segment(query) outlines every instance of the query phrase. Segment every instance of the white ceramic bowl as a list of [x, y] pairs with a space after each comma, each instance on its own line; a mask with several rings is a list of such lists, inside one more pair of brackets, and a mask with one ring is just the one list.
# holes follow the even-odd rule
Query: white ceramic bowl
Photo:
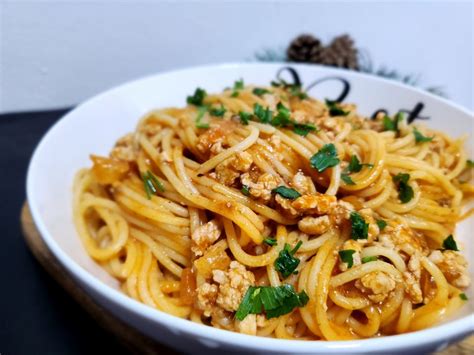
[[[279, 340], [249, 336], [196, 324], [153, 309], [130, 298], [119, 291], [118, 283], [89, 258], [81, 244], [72, 221], [72, 181], [76, 170], [89, 165], [89, 153], [107, 154], [117, 139], [134, 128], [140, 116], [153, 108], [171, 106], [184, 106], [186, 97], [199, 85], [209, 92], [217, 92], [231, 85], [236, 79], [243, 78], [246, 83], [267, 85], [286, 64], [270, 64], [226, 64], [192, 68], [149, 76], [112, 89], [85, 102], [66, 115], [48, 131], [36, 149], [29, 167], [27, 179], [27, 195], [34, 220], [46, 244], [75, 281], [81, 286], [100, 304], [121, 319], [156, 340], [178, 349], [191, 352], [202, 350], [214, 352], [230, 351], [235, 352], [247, 351], [255, 353], [393, 353], [397, 352], [414, 353], [438, 350], [474, 331], [473, 296], [471, 290], [468, 304], [455, 317], [444, 324], [415, 333], [356, 341], [334, 342], [316, 341], [312, 342]], [[473, 114], [462, 107], [417, 89], [368, 75], [312, 65], [293, 65], [305, 87], [316, 81], [309, 94], [322, 98], [337, 98], [345, 89], [347, 96], [344, 101], [357, 103], [360, 112], [369, 115], [382, 107], [393, 114], [400, 109], [413, 110], [419, 102], [424, 106], [418, 116], [428, 117], [427, 124], [455, 136], [468, 133], [472, 144]], [[466, 248], [465, 252], [472, 256], [473, 244], [469, 234], [474, 230], [472, 219], [460, 226], [457, 231]], [[281, 74], [288, 80], [292, 80], [291, 73], [285, 69]], [[474, 262], [471, 257], [471, 275]]]

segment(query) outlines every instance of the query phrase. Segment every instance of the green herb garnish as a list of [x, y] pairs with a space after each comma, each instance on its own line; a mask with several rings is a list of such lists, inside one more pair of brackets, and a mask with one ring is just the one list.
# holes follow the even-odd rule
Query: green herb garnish
[[275, 269], [280, 273], [283, 278], [287, 278], [289, 276], [294, 273], [300, 262], [300, 260], [292, 255], [294, 255], [302, 244], [302, 241], [299, 241], [291, 251], [289, 244], [285, 244], [284, 249], [280, 251], [278, 257], [274, 263]]
[[387, 222], [383, 220], [379, 219], [380, 220], [376, 220], [376, 222], [378, 226], [380, 231], [383, 231], [387, 225]]
[[157, 178], [149, 169], [147, 172], [142, 175], [142, 179], [144, 184], [144, 188], [148, 199], [151, 199], [152, 194], [157, 194], [158, 190], [162, 192], [166, 191], [165, 190], [163, 185]]
[[310, 158], [311, 167], [315, 168], [320, 173], [326, 170], [327, 168], [336, 166], [340, 161], [337, 155], [336, 147], [331, 143], [325, 145], [315, 154]]
[[474, 161], [472, 160], [467, 160], [466, 163], [466, 168], [474, 168]]
[[293, 123], [293, 129], [295, 133], [301, 136], [305, 137], [309, 133], [317, 130], [316, 126], [310, 123], [308, 124]]
[[270, 246], [273, 246], [277, 244], [277, 240], [275, 238], [271, 238], [269, 237], [264, 239], [264, 243]]
[[406, 203], [410, 201], [414, 196], [414, 192], [412, 187], [408, 184], [409, 178], [410, 180], [410, 175], [406, 173], [400, 173], [392, 178], [395, 184], [398, 184], [399, 198], [402, 203]]
[[360, 172], [363, 167], [366, 166], [369, 168], [373, 168], [373, 164], [361, 163], [356, 155], [352, 155], [347, 168], [345, 169], [347, 173], [358, 172]]
[[341, 179], [348, 185], [355, 185], [354, 181], [352, 179], [349, 175], [350, 173], [355, 172], [360, 172], [364, 165], [370, 168], [374, 167], [373, 166], [372, 164], [361, 164], [357, 156], [353, 155], [352, 155], [348, 165], [344, 170], [341, 175]]
[[355, 252], [355, 250], [354, 250], [348, 249], [350, 250], [340, 250], [338, 253], [340, 258], [342, 262], [347, 263], [349, 269], [350, 268], [353, 266], [353, 255]]
[[244, 89], [244, 83], [243, 79], [241, 79], [234, 82], [233, 91], [231, 95], [231, 97], [237, 97], [239, 95], [239, 91], [243, 89]]
[[277, 115], [272, 119], [271, 124], [272, 125], [278, 127], [284, 127], [290, 125], [291, 125], [292, 122], [290, 118], [290, 110], [286, 107], [280, 102], [277, 105]]
[[242, 185], [241, 191], [245, 196], [249, 196], [250, 195], [250, 191], [249, 186], [245, 185]]
[[195, 120], [195, 124], [197, 128], [200, 128], [205, 129], [210, 127], [209, 123], [202, 122], [202, 119], [207, 111], [207, 107], [205, 106], [200, 106], [198, 109], [198, 113]]
[[221, 104], [221, 106], [219, 107], [212, 107], [209, 109], [209, 113], [213, 116], [219, 117], [223, 117], [226, 111], [225, 107]]
[[307, 99], [308, 97], [308, 95], [303, 91], [302, 90], [301, 86], [297, 85], [293, 85], [289, 87], [290, 95], [296, 97], [297, 97], [302, 100]]
[[459, 250], [457, 244], [452, 235], [450, 235], [444, 240], [442, 245], [444, 250], [460, 251]]
[[278, 317], [282, 315], [290, 313], [294, 309], [298, 307], [304, 307], [310, 299], [304, 291], [297, 293], [292, 285], [285, 284], [277, 287], [265, 286], [258, 287], [250, 286], [247, 290], [243, 298], [235, 315], [236, 319], [242, 321], [249, 314], [258, 314], [265, 313], [267, 319]]
[[328, 107], [330, 116], [346, 116], [351, 112], [347, 111], [344, 111], [339, 105], [336, 101], [325, 99], [326, 106]]
[[272, 120], [273, 114], [271, 110], [270, 110], [268, 106], [266, 109], [261, 105], [257, 103], [254, 106], [254, 114], [258, 119], [261, 123], [270, 123]]
[[398, 132], [398, 123], [404, 119], [404, 115], [402, 112], [398, 112], [393, 119], [393, 120], [388, 116], [387, 115], [383, 117], [383, 122], [384, 130], [387, 131], [393, 131]]
[[464, 293], [460, 293], [459, 296], [462, 300], [467, 301], [468, 299], [467, 295]]
[[351, 236], [353, 240], [362, 239], [367, 239], [368, 237], [368, 230], [369, 224], [365, 222], [364, 218], [358, 213], [354, 211], [350, 213], [350, 217], [352, 228]]
[[247, 125], [248, 125], [250, 120], [252, 116], [252, 114], [250, 113], [241, 111], [240, 113], [239, 111], [239, 116], [242, 123], [242, 124]]
[[378, 260], [378, 257], [376, 256], [366, 256], [368, 257], [363, 257], [361, 260], [362, 263], [366, 263], [376, 261]]
[[432, 141], [434, 137], [427, 137], [425, 136], [419, 131], [415, 128], [414, 127], [413, 133], [415, 137], [416, 143], [429, 142], [431, 142]]
[[264, 88], [254, 88], [252, 92], [254, 92], [252, 93], [258, 96], [263, 96], [265, 94], [270, 93], [270, 91]]
[[349, 175], [345, 173], [342, 173], [341, 176], [341, 178], [346, 185], [355, 185], [355, 183]]
[[301, 196], [301, 194], [297, 191], [291, 188], [289, 188], [284, 186], [280, 186], [276, 188], [271, 191], [273, 192], [280, 195], [282, 197], [288, 199], [293, 200]]
[[198, 87], [195, 91], [193, 95], [187, 97], [187, 102], [188, 104], [192, 104], [196, 106], [201, 106], [203, 103], [203, 101], [207, 94], [206, 91]]

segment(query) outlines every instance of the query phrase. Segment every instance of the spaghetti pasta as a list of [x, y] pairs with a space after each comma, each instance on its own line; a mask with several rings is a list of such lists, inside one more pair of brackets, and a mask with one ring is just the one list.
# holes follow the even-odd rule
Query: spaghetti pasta
[[135, 131], [119, 140], [108, 157], [91, 156], [93, 167], [78, 171], [74, 183], [74, 221], [87, 253], [122, 283], [123, 292], [149, 306], [195, 322], [248, 334], [289, 339], [322, 340], [354, 339], [414, 331], [437, 323], [463, 305], [464, 291], [470, 283], [466, 262], [453, 236], [456, 223], [474, 212], [463, 208], [474, 192], [462, 139], [455, 139], [420, 125], [408, 124], [401, 113], [392, 118], [380, 113], [373, 121], [360, 116], [354, 105], [330, 102], [325, 104], [308, 96], [299, 87], [281, 82], [267, 88], [240, 85], [216, 95], [208, 95], [200, 88], [189, 98], [187, 107], [154, 110], [140, 120]]

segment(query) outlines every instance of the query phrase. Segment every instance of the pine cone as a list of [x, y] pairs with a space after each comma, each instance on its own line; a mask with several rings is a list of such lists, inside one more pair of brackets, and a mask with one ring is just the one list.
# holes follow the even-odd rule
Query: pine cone
[[350, 36], [346, 34], [335, 38], [328, 47], [324, 48], [320, 56], [320, 64], [351, 69], [356, 70], [360, 69], [359, 68], [357, 50], [354, 46], [354, 42]]
[[289, 61], [300, 62], [310, 62], [315, 63], [319, 62], [321, 53], [323, 48], [319, 39], [316, 38], [311, 35], [304, 34], [299, 36], [292, 41], [287, 49], [287, 57]]

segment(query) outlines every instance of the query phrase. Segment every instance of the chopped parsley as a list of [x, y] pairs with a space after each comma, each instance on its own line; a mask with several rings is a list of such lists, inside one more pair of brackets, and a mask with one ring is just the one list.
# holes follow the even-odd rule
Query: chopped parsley
[[452, 235], [450, 235], [444, 240], [442, 245], [444, 250], [460, 251], [459, 250], [457, 244]]
[[378, 260], [378, 257], [376, 256], [366, 256], [368, 257], [363, 257], [361, 260], [362, 263], [366, 263], [376, 261]]
[[355, 252], [355, 250], [349, 249], [347, 250], [340, 250], [338, 253], [340, 258], [342, 262], [347, 263], [348, 268], [351, 268], [353, 265], [353, 255]]
[[209, 109], [209, 113], [213, 116], [218, 117], [223, 117], [226, 111], [225, 107], [221, 104], [221, 106], [219, 107], [212, 107]]
[[406, 203], [410, 201], [414, 196], [414, 192], [412, 187], [408, 184], [409, 178], [410, 180], [410, 175], [406, 173], [399, 173], [399, 174], [393, 177], [393, 179], [394, 183], [398, 185], [399, 197], [399, 198], [402, 203]]
[[198, 87], [195, 91], [193, 95], [187, 97], [187, 102], [188, 104], [192, 104], [196, 106], [200, 106], [204, 103], [203, 102], [204, 99], [207, 95], [206, 91]]
[[308, 303], [309, 299], [308, 295], [304, 291], [297, 293], [292, 285], [286, 284], [277, 287], [265, 286], [255, 287], [257, 286], [250, 286], [247, 290], [243, 298], [235, 315], [236, 319], [243, 321], [248, 314], [260, 314], [265, 313], [267, 319], [275, 318], [289, 313], [298, 307], [303, 307]]
[[350, 217], [352, 228], [351, 236], [353, 240], [362, 239], [367, 239], [368, 237], [368, 230], [369, 224], [365, 222], [364, 218], [358, 213], [354, 211], [350, 213]]
[[242, 185], [241, 191], [245, 196], [249, 196], [250, 195], [250, 191], [249, 186], [245, 185]]
[[373, 164], [361, 164], [357, 156], [356, 155], [352, 155], [348, 165], [344, 170], [341, 175], [341, 179], [343, 180], [345, 184], [350, 185], [355, 185], [354, 181], [352, 179], [349, 175], [350, 173], [355, 172], [360, 172], [364, 165], [370, 168], [374, 167], [373, 166]]
[[258, 96], [264, 96], [262, 95], [266, 94], [270, 93], [270, 91], [264, 88], [254, 88], [252, 92], [254, 92], [252, 93]]
[[158, 190], [162, 192], [166, 191], [165, 190], [163, 185], [157, 178], [149, 169], [147, 172], [142, 175], [142, 179], [144, 184], [144, 188], [148, 199], [151, 199], [152, 194], [157, 194]]
[[413, 133], [415, 137], [416, 143], [430, 142], [432, 141], [434, 137], [427, 137], [425, 136], [419, 131], [415, 128], [414, 127]]
[[296, 134], [300, 135], [305, 137], [308, 133], [318, 130], [315, 128], [317, 127], [310, 123], [308, 124], [293, 123], [293, 129]]
[[204, 116], [207, 111], [207, 107], [205, 106], [200, 106], [198, 109], [198, 113], [195, 120], [195, 124], [197, 128], [200, 128], [205, 129], [210, 127], [209, 124], [209, 123], [202, 122], [202, 120]]
[[345, 111], [341, 108], [337, 102], [338, 101], [328, 100], [330, 99], [325, 99], [326, 106], [328, 107], [330, 116], [346, 116], [350, 113], [349, 111]]
[[301, 196], [301, 194], [297, 191], [294, 189], [283, 186], [280, 186], [276, 188], [271, 191], [273, 192], [280, 195], [282, 197], [288, 199], [293, 200]]
[[393, 119], [393, 120], [388, 116], [387, 115], [383, 117], [383, 121], [384, 130], [387, 131], [393, 131], [398, 132], [398, 126], [399, 122], [403, 120], [404, 116], [402, 112], [398, 112]]
[[474, 168], [474, 161], [472, 160], [467, 160], [466, 163], [466, 168]]
[[302, 85], [295, 84], [291, 84], [282, 79], [278, 79], [278, 81], [272, 81], [271, 84], [274, 87], [281, 87], [286, 90], [288, 90], [291, 96], [297, 97], [302, 100], [308, 98], [308, 96], [303, 90], [301, 86]]
[[379, 219], [380, 220], [376, 220], [376, 222], [378, 226], [380, 231], [383, 231], [387, 225], [387, 222], [383, 220]]
[[294, 273], [300, 262], [298, 258], [294, 257], [294, 255], [300, 247], [302, 245], [302, 241], [299, 241], [291, 251], [289, 244], [285, 244], [284, 249], [280, 250], [278, 258], [274, 262], [275, 269], [280, 273], [283, 278], [287, 278], [289, 276]]
[[265, 238], [263, 242], [268, 245], [271, 246], [273, 246], [277, 244], [277, 240], [274, 238], [273, 238], [267, 237], [269, 238]]
[[301, 86], [297, 85], [293, 85], [289, 87], [290, 95], [296, 97], [297, 97], [302, 100], [307, 99], [308, 97], [308, 95], [302, 90]]
[[336, 166], [340, 161], [337, 156], [337, 152], [334, 144], [330, 143], [325, 145], [315, 154], [310, 158], [311, 167], [315, 168], [320, 173], [326, 170], [327, 168]]
[[277, 115], [272, 119], [271, 124], [272, 125], [278, 127], [284, 127], [290, 125], [291, 125], [292, 122], [290, 118], [290, 110], [286, 107], [280, 102], [277, 105]]
[[252, 116], [252, 114], [250, 113], [241, 111], [240, 113], [239, 111], [239, 116], [240, 120], [244, 125], [248, 125], [250, 120]]
[[346, 185], [355, 185], [355, 183], [349, 175], [345, 173], [342, 173], [341, 176], [341, 178]]
[[345, 172], [349, 173], [356, 172], [360, 172], [363, 167], [366, 166], [370, 168], [374, 167], [373, 166], [373, 164], [361, 163], [356, 155], [352, 155], [348, 166], [345, 170]]
[[270, 123], [272, 120], [273, 116], [273, 112], [267, 107], [266, 109], [261, 105], [257, 103], [254, 106], [254, 114], [258, 119], [261, 123]]
[[243, 89], [244, 89], [244, 83], [243, 79], [241, 79], [234, 82], [233, 91], [231, 95], [231, 97], [237, 97], [239, 95], [239, 91]]
[[467, 301], [468, 299], [467, 295], [464, 293], [460, 293], [459, 296], [462, 300]]

